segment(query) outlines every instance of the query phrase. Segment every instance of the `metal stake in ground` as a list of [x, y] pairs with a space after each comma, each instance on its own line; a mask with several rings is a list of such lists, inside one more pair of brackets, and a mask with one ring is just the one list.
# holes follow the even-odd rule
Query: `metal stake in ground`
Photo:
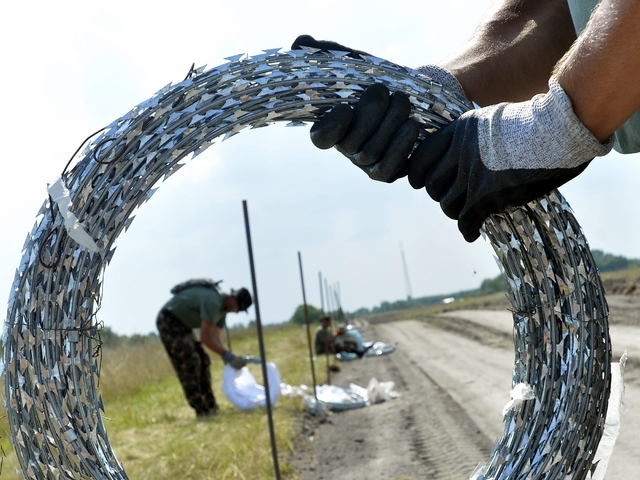
[[[327, 361], [327, 385], [331, 385], [331, 361], [329, 355], [329, 348], [325, 348], [324, 351], [325, 360]], [[320, 279], [320, 302], [322, 306], [322, 316], [327, 315], [331, 321], [331, 316], [328, 311], [325, 311], [324, 306], [324, 293], [322, 289], [322, 276], [320, 272], [317, 273]], [[333, 335], [333, 329], [331, 326], [331, 322], [329, 322], [329, 329], [331, 332], [332, 337]], [[324, 283], [326, 288], [327, 283], [327, 279], [325, 277]], [[327, 303], [327, 309], [329, 306]]]
[[256, 315], [256, 323], [259, 343], [265, 393], [266, 404], [271, 443], [276, 480], [281, 480], [279, 468], [274, 426], [273, 422], [270, 390], [268, 380], [266, 364], [266, 359], [259, 305], [252, 247], [247, 204], [246, 200], [243, 200], [243, 207], [248, 250], [251, 274], [252, 278], [253, 298], [253, 303]]
[[[326, 278], [325, 276], [324, 281], [325, 290], [327, 309], [327, 314], [331, 319], [332, 315], [332, 308], [330, 296], [328, 283]], [[333, 329], [333, 321], [331, 324], [331, 329], [333, 335]]]
[[333, 293], [335, 298], [336, 310], [336, 314], [338, 318], [338, 321], [344, 323], [343, 313], [340, 301], [339, 295], [337, 289], [338, 283], [336, 283], [335, 285], [334, 283], [335, 290], [334, 288]]
[[[329, 357], [329, 349], [325, 348], [326, 367], [327, 373], [327, 384], [331, 386], [331, 369]], [[323, 281], [322, 277], [321, 272], [318, 272], [319, 276], [321, 307], [322, 315], [325, 316], [324, 302]]]
[[228, 326], [227, 325], [225, 321], [225, 327], [227, 342], [227, 348], [230, 352], [232, 349], [230, 335]]
[[318, 272], [319, 282], [320, 291], [321, 309], [322, 314], [323, 316], [325, 312], [324, 309], [324, 296], [323, 292], [322, 275], [320, 271]]
[[310, 360], [313, 384], [313, 389], [315, 401], [315, 407], [318, 411], [318, 402], [316, 388], [316, 381], [313, 352], [310, 329], [310, 325], [307, 304], [306, 300], [306, 296], [303, 273], [302, 263], [300, 251], [298, 253], [299, 267], [300, 273], [303, 302], [304, 312], [307, 334], [308, 343]]

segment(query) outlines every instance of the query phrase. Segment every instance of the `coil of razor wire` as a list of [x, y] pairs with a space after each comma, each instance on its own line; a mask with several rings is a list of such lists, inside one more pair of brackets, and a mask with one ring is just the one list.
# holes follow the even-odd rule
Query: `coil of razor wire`
[[[273, 49], [254, 56], [239, 55], [212, 69], [192, 68], [184, 81], [164, 88], [95, 135], [74, 157], [61, 175], [76, 218], [99, 247], [98, 253], [84, 247], [68, 235], [56, 203], [46, 199], [25, 242], [12, 287], [4, 333], [4, 373], [6, 407], [16, 453], [25, 478], [128, 478], [111, 447], [102, 417], [104, 407], [96, 384], [101, 370], [94, 352], [100, 328], [93, 315], [100, 304], [103, 274], [114, 253], [114, 241], [130, 226], [135, 209], [150, 198], [161, 183], [217, 141], [231, 137], [246, 128], [264, 127], [278, 121], [300, 126], [314, 121], [339, 102], [355, 103], [365, 87], [380, 81], [392, 91], [404, 91], [411, 100], [414, 117], [424, 126], [421, 138], [473, 107], [417, 71], [371, 56], [351, 59], [342, 52], [288, 51]], [[507, 279], [514, 313], [514, 352], [513, 384], [530, 384], [534, 397], [506, 413], [504, 433], [475, 479], [584, 479], [593, 468], [592, 459], [602, 434], [610, 385], [610, 349], [606, 304], [599, 276], [584, 235], [563, 197], [556, 191], [534, 202], [490, 218], [483, 227]]]

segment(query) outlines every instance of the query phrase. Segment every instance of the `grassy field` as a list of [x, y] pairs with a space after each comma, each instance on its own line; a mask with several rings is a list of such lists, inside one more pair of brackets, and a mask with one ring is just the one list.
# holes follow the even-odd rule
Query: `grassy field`
[[[103, 396], [106, 410], [104, 419], [110, 442], [117, 456], [131, 479], [244, 479], [249, 480], [275, 478], [266, 409], [243, 413], [230, 403], [220, 389], [223, 364], [217, 355], [211, 353], [213, 390], [220, 406], [220, 415], [197, 421], [193, 411], [188, 405], [165, 352], [159, 340], [143, 344], [104, 350], [99, 390]], [[295, 386], [312, 384], [308, 353], [306, 330], [298, 325], [265, 330], [265, 345], [267, 360], [277, 364], [283, 382]], [[281, 397], [273, 412], [280, 469], [284, 478], [296, 478], [285, 460], [295, 446], [299, 428], [298, 420], [303, 409], [301, 400]], [[232, 345], [235, 353], [259, 355], [259, 345], [254, 331], [232, 332]], [[6, 455], [3, 461], [2, 478], [23, 478], [14, 471], [18, 464], [6, 432], [2, 437], [2, 446]], [[318, 383], [326, 382], [323, 372], [324, 363], [321, 359], [315, 367]], [[259, 383], [263, 384], [261, 366], [251, 364], [250, 369]], [[8, 431], [8, 424], [3, 417], [0, 431]]]

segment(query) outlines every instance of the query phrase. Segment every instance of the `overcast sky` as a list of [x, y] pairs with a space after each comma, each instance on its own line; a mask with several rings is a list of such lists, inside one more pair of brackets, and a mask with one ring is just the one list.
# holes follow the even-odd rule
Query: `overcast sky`
[[[478, 287], [482, 280], [499, 274], [490, 245], [482, 239], [470, 245], [463, 240], [456, 226], [424, 192], [412, 190], [405, 179], [390, 185], [373, 182], [337, 152], [316, 150], [308, 139], [308, 127], [288, 128], [278, 125], [266, 129], [247, 131], [209, 149], [164, 183], [151, 200], [139, 208], [131, 228], [117, 240], [118, 249], [104, 276], [104, 297], [98, 318], [120, 334], [145, 333], [155, 330], [155, 315], [169, 296], [170, 286], [192, 276], [222, 279], [225, 289], [251, 285], [241, 201], [248, 200], [262, 318], [265, 323], [287, 320], [302, 300], [297, 254], [302, 253], [308, 302], [319, 307], [318, 271], [333, 285], [339, 282], [343, 307], [349, 311], [407, 297], [400, 248], [404, 247], [413, 297], [440, 294]], [[25, 239], [46, 196], [46, 184], [53, 182], [84, 138], [130, 110], [169, 82], [181, 82], [192, 63], [212, 67], [224, 63], [224, 57], [276, 47], [288, 48], [298, 34], [309, 33], [320, 39], [332, 39], [409, 67], [440, 61], [466, 39], [491, 1], [486, 0], [414, 1], [335, 1], [155, 2], [121, 1], [41, 1], [12, 2], [3, 8], [0, 32], [2, 47], [2, 146], [0, 260], [0, 298], [6, 303]], [[640, 163], [637, 156], [613, 155], [594, 161], [585, 173], [561, 190], [575, 211], [592, 247], [631, 257], [640, 257], [638, 214]], [[253, 308], [248, 315], [229, 315], [230, 324], [254, 318]]]

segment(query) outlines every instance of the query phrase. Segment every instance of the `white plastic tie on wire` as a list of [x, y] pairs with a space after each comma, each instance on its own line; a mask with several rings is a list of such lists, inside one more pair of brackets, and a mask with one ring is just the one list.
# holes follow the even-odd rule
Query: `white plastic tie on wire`
[[510, 410], [516, 407], [526, 400], [531, 400], [535, 398], [535, 395], [532, 388], [528, 385], [524, 383], [519, 383], [510, 391], [510, 395], [511, 399], [505, 406], [502, 413], [504, 417]]
[[69, 191], [60, 176], [54, 183], [47, 188], [49, 194], [53, 200], [58, 206], [60, 212], [64, 219], [64, 225], [70, 237], [78, 243], [93, 252], [98, 252], [101, 250], [79, 222], [77, 218], [71, 210], [72, 205]]
[[612, 362], [611, 367], [611, 387], [606, 418], [604, 431], [591, 464], [595, 465], [595, 469], [586, 476], [587, 480], [600, 480], [604, 479], [605, 473], [619, 433], [621, 421], [621, 413], [626, 413], [626, 407], [623, 401], [624, 393], [624, 370], [627, 358], [627, 352], [625, 350], [619, 362]]

